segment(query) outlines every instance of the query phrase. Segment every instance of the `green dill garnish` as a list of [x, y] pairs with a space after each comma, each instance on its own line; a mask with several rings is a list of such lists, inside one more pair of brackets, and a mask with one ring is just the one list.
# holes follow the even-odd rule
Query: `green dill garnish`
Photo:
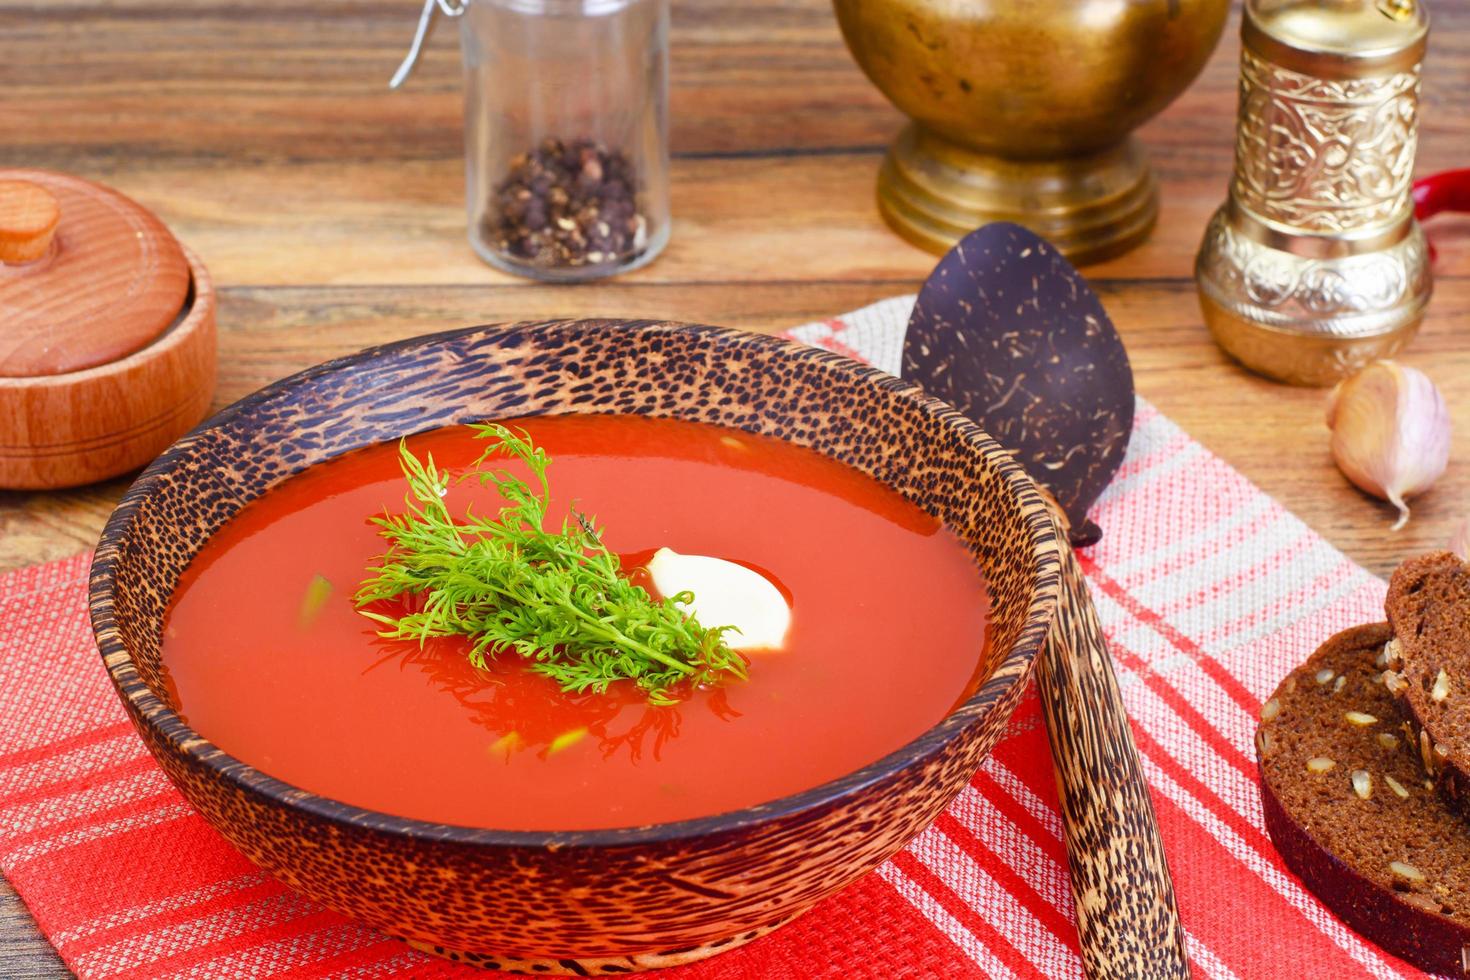
[[[437, 468], [431, 455], [420, 461], [401, 441], [400, 464], [408, 483], [404, 513], [373, 518], [388, 548], [354, 597], [360, 612], [383, 626], [379, 636], [423, 642], [434, 637], [463, 636], [471, 639], [470, 661], [480, 669], [502, 652], [512, 651], [527, 660], [529, 670], [550, 677], [568, 692], [603, 692], [615, 680], [633, 680], [657, 704], [674, 703], [679, 686], [713, 683], [725, 676], [744, 678], [746, 661], [722, 640], [728, 626], [707, 629], [678, 607], [694, 598], [688, 592], [659, 600], [622, 575], [619, 558], [605, 547], [593, 520], [578, 512], [563, 520], [559, 530], [544, 529], [551, 496], [546, 472], [552, 460], [525, 435], [496, 424], [472, 425], [476, 437], [492, 441], [467, 471], [456, 478]], [[495, 518], [478, 517], [468, 507], [461, 519], [452, 517], [443, 500], [451, 485], [468, 479], [495, 490], [504, 503]], [[501, 455], [525, 464], [534, 484], [486, 463]], [[390, 616], [376, 604], [410, 598], [414, 610]]]

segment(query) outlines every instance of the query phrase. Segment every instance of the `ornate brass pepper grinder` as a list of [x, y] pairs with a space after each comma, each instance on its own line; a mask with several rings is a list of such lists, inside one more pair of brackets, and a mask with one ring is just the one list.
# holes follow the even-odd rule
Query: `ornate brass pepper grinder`
[[939, 254], [972, 230], [994, 221], [1013, 221], [1052, 241], [1073, 263], [1088, 263], [1125, 251], [1146, 238], [1158, 211], [1158, 190], [1141, 148], [1129, 133], [1169, 104], [1195, 78], [1219, 39], [1231, 0], [833, 0], [848, 47], [870, 80], [914, 122], [893, 143], [878, 179], [881, 214], [902, 237]]
[[1220, 346], [1252, 370], [1295, 384], [1326, 385], [1403, 346], [1416, 333], [1432, 288], [1426, 245], [1414, 215], [1410, 191], [1416, 144], [1420, 67], [1428, 33], [1427, 11], [1415, 0], [1246, 0], [1243, 25], [1235, 167], [1228, 200], [1209, 223], [1197, 261], [1196, 276], [1204, 317]]

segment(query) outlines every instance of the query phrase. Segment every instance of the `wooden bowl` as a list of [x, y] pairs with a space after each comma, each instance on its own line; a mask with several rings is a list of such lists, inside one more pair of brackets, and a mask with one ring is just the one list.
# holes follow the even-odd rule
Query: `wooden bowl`
[[[621, 973], [693, 961], [751, 941], [852, 883], [906, 845], [966, 785], [1007, 723], [1058, 606], [1061, 537], [1035, 484], [1001, 447], [965, 418], [909, 383], [812, 347], [728, 330], [656, 322], [579, 321], [477, 328], [408, 340], [332, 361], [270, 386], [220, 413], [160, 455], [129, 490], [104, 531], [91, 573], [92, 623], [103, 660], [134, 723], [163, 768], [195, 807], [251, 860], [321, 904], [441, 956], [485, 966], [534, 972]], [[788, 798], [708, 818], [615, 830], [518, 832], [439, 825], [372, 812], [307, 793], [233, 759], [187, 726], [171, 705], [160, 673], [159, 639], [172, 588], [208, 537], [249, 501], [292, 474], [343, 452], [442, 425], [489, 418], [568, 413], [630, 413], [722, 424], [808, 446], [875, 476], [947, 523], [966, 544], [990, 586], [993, 612], [985, 651], [987, 678], [974, 695], [917, 740], [857, 772]]]

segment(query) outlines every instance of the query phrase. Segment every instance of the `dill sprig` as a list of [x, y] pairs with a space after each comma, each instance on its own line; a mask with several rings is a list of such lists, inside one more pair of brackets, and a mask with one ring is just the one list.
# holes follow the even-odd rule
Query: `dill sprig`
[[[518, 434], [499, 424], [471, 425], [477, 438], [492, 440], [470, 469], [456, 478], [436, 467], [431, 454], [421, 462], [402, 441], [399, 461], [408, 484], [404, 512], [373, 518], [388, 548], [354, 597], [360, 613], [384, 626], [379, 636], [423, 642], [434, 637], [463, 636], [471, 639], [470, 659], [479, 669], [506, 650], [523, 656], [531, 671], [550, 677], [568, 692], [604, 692], [613, 681], [632, 680], [657, 704], [674, 703], [678, 687], [716, 682], [723, 676], [745, 677], [746, 661], [723, 641], [728, 626], [705, 628], [677, 606], [693, 599], [688, 592], [659, 600], [623, 576], [619, 558], [607, 549], [592, 519], [574, 511], [554, 532], [544, 529], [551, 496], [546, 473], [552, 460], [522, 431]], [[504, 503], [495, 519], [479, 517], [470, 508], [456, 520], [443, 502], [450, 485], [467, 480], [495, 489]], [[530, 471], [533, 483], [486, 464], [498, 456], [520, 461]], [[411, 597], [413, 610], [394, 616], [370, 606]]]

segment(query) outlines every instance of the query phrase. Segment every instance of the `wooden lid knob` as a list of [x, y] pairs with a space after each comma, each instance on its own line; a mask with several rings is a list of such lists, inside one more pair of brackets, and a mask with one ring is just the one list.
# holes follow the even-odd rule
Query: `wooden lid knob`
[[56, 197], [47, 189], [30, 181], [18, 180], [0, 180], [0, 263], [13, 264], [33, 262], [43, 257], [49, 249], [60, 218], [60, 208]]

